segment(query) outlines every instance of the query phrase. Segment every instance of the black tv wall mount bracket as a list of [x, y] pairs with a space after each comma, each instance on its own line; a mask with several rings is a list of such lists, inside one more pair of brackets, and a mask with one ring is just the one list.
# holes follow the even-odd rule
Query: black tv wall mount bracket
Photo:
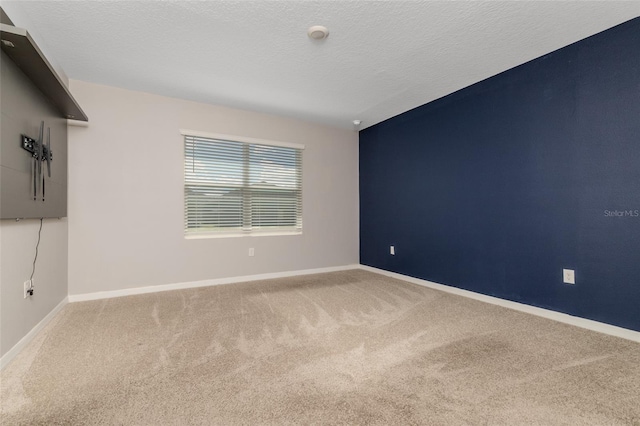
[[44, 121], [42, 121], [40, 126], [39, 137], [37, 140], [23, 134], [21, 144], [22, 148], [31, 153], [31, 157], [33, 158], [32, 175], [33, 179], [33, 196], [35, 201], [38, 196], [38, 186], [39, 182], [42, 196], [42, 201], [45, 201], [45, 178], [43, 172], [43, 162], [46, 162], [48, 177], [51, 177], [51, 162], [53, 161], [53, 157], [50, 144], [50, 128], [47, 128], [47, 141], [45, 145], [44, 140]]

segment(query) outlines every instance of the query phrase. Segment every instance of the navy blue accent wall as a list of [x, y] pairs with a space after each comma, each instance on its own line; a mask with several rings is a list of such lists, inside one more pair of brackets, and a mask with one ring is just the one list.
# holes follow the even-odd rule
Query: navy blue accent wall
[[[640, 331], [640, 93], [640, 18], [635, 19], [390, 119], [360, 132], [360, 242], [361, 264]], [[576, 269], [576, 286], [562, 283], [562, 268]], [[390, 256], [389, 245], [395, 245], [396, 255]]]

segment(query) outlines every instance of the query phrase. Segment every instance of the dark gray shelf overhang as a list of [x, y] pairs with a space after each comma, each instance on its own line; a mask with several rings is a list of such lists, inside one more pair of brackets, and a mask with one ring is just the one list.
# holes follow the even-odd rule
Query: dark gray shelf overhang
[[71, 94], [67, 87], [50, 64], [26, 30], [6, 24], [0, 24], [1, 41], [0, 45], [2, 49], [55, 106], [59, 109], [61, 114], [64, 118], [82, 121], [88, 121], [88, 117], [82, 110]]

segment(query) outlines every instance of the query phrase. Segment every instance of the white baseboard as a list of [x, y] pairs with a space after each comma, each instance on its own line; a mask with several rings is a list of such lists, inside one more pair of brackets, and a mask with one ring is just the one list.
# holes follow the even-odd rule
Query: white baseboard
[[557, 321], [590, 330], [614, 336], [637, 342], [640, 342], [640, 332], [619, 327], [604, 323], [550, 310], [490, 296], [454, 287], [412, 277], [376, 268], [364, 265], [360, 265], [361, 269], [420, 285], [426, 287], [500, 306]]
[[365, 270], [434, 289], [531, 314], [594, 331], [618, 337], [633, 341], [640, 342], [640, 332], [611, 325], [546, 309], [481, 294], [396, 273], [364, 265], [353, 264], [342, 266], [262, 274], [188, 282], [91, 293], [75, 295], [70, 295], [63, 300], [48, 314], [26, 335], [0, 359], [0, 370], [6, 367], [13, 359], [55, 316], [67, 303], [111, 298], [132, 295], [174, 290], [262, 280], [356, 269]]
[[361, 265], [355, 264], [342, 266], [290, 271], [243, 276], [178, 283], [152, 286], [139, 287], [119, 290], [107, 291], [73, 295], [69, 295], [69, 302], [77, 302], [104, 299], [157, 292], [219, 285], [287, 277], [340, 271], [354, 269], [358, 269]]
[[68, 302], [69, 297], [66, 297], [51, 311], [34, 327], [16, 344], [6, 353], [0, 359], [0, 370], [4, 369], [35, 337], [62, 309]]

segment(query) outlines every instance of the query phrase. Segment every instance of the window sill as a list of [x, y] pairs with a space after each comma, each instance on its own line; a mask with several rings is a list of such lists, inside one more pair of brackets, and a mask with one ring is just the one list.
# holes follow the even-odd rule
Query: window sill
[[252, 237], [275, 236], [293, 236], [302, 235], [303, 231], [275, 231], [273, 232], [266, 232], [244, 233], [201, 233], [187, 234], [183, 237], [188, 240], [203, 239], [235, 238], [242, 237]]

